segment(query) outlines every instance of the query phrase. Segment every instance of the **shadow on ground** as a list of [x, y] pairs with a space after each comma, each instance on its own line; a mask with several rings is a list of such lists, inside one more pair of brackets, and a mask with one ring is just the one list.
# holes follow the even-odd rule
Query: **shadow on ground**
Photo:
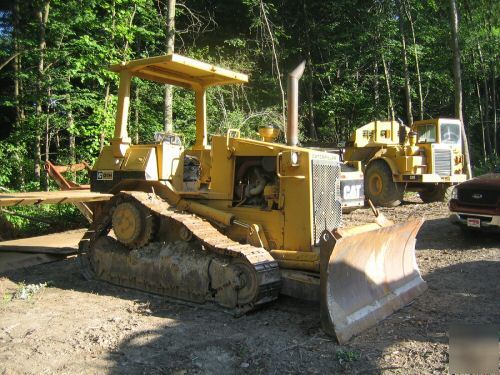
[[427, 249], [461, 251], [468, 251], [487, 248], [500, 247], [500, 233], [486, 232], [469, 232], [464, 230], [458, 224], [452, 224], [448, 218], [439, 218], [435, 219], [429, 219], [424, 222], [417, 236], [416, 250]]
[[[53, 287], [109, 296], [135, 301], [136, 313], [176, 323], [172, 324], [161, 323], [132, 331], [113, 349], [103, 353], [111, 366], [105, 369], [109, 374], [209, 374], [260, 373], [264, 374], [299, 373], [352, 373], [356, 374], [391, 373], [420, 373], [445, 372], [447, 367], [447, 332], [449, 324], [456, 322], [489, 324], [500, 321], [500, 302], [497, 291], [500, 280], [498, 261], [476, 259], [442, 267], [426, 265], [423, 275], [430, 288], [411, 305], [402, 309], [376, 326], [351, 340], [348, 345], [340, 346], [320, 330], [318, 306], [287, 298], [283, 298], [265, 308], [240, 318], [235, 318], [219, 309], [211, 309], [170, 301], [160, 297], [95, 281], [86, 281], [80, 276], [78, 261], [74, 259], [33, 267], [23, 271], [10, 272], [3, 275], [16, 282], [35, 283], [50, 281]], [[468, 239], [445, 219], [434, 219], [425, 223], [418, 237], [417, 249], [429, 253], [451, 253], [471, 251], [487, 248], [491, 251], [499, 251], [494, 246], [496, 239], [488, 237]]]

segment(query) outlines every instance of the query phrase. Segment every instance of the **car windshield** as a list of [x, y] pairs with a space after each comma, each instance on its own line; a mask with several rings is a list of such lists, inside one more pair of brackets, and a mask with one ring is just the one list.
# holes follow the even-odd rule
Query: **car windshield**
[[432, 143], [436, 142], [436, 126], [433, 124], [424, 124], [418, 126], [417, 129], [418, 143]]
[[448, 144], [456, 145], [460, 145], [461, 142], [460, 125], [455, 123], [441, 123], [440, 127], [441, 133], [441, 143]]

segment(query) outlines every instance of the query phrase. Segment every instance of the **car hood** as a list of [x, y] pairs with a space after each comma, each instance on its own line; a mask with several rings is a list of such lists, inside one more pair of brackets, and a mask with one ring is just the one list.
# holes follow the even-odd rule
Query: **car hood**
[[476, 177], [472, 179], [462, 183], [458, 186], [461, 190], [462, 188], [467, 189], [482, 188], [490, 190], [500, 190], [500, 173], [491, 173]]

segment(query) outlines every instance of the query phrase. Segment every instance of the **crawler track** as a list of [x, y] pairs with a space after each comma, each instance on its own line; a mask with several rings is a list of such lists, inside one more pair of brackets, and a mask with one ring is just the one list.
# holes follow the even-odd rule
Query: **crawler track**
[[[240, 312], [246, 312], [276, 299], [279, 293], [281, 284], [279, 268], [277, 263], [265, 249], [235, 242], [223, 234], [211, 222], [190, 213], [178, 211], [172, 205], [153, 194], [138, 192], [121, 192], [111, 199], [101, 217], [97, 219], [85, 234], [79, 245], [84, 275], [89, 278], [98, 278], [119, 285], [154, 293], [196, 302], [212, 301]], [[108, 235], [112, 227], [112, 215], [115, 208], [122, 202], [129, 202], [146, 208], [154, 216], [160, 231], [170, 228], [186, 228], [192, 235], [189, 242], [197, 245], [187, 248], [180, 242], [154, 242], [140, 249], [127, 250]]]

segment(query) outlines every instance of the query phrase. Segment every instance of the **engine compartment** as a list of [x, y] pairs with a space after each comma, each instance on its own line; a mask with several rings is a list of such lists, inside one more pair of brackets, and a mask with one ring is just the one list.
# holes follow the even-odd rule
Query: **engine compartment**
[[233, 194], [233, 207], [258, 207], [269, 210], [278, 209], [279, 185], [279, 180], [276, 169], [276, 157], [264, 156], [247, 156], [243, 157], [237, 157], [235, 163], [235, 174]]

